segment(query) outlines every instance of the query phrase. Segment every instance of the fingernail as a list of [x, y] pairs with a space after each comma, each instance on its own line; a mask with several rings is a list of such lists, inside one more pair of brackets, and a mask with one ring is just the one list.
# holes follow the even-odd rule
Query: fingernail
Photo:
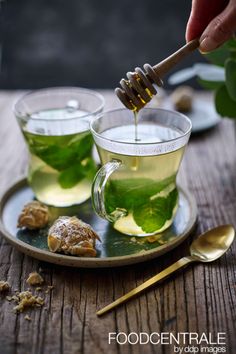
[[200, 44], [199, 48], [200, 52], [205, 53], [207, 53], [215, 49], [216, 49], [217, 45], [217, 43], [210, 37], [205, 37], [200, 43]]

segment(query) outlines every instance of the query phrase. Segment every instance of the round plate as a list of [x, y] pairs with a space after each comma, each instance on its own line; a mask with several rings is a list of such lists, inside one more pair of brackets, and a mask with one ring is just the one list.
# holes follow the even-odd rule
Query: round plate
[[[198, 97], [194, 96], [193, 105], [192, 111], [186, 114], [190, 119], [192, 123], [192, 133], [198, 133], [204, 131], [213, 127], [217, 125], [221, 120], [220, 116], [217, 114], [215, 109], [213, 103], [209, 101], [208, 97], [204, 98], [205, 97]], [[173, 104], [170, 99], [166, 99], [162, 105], [161, 107], [171, 109], [173, 110], [174, 108]]]
[[97, 255], [95, 258], [70, 256], [56, 253], [52, 253], [48, 250], [47, 241], [47, 235], [48, 227], [37, 231], [24, 229], [20, 230], [16, 228], [18, 216], [26, 203], [34, 199], [34, 195], [31, 189], [27, 184], [26, 178], [16, 183], [7, 190], [3, 196], [0, 203], [0, 229], [5, 238], [14, 246], [19, 250], [28, 255], [41, 260], [57, 264], [76, 267], [89, 267], [87, 268], [120, 266], [142, 262], [159, 256], [169, 251], [181, 243], [190, 233], [193, 229], [197, 218], [197, 209], [195, 200], [191, 194], [179, 187], [179, 205], [177, 213], [172, 226], [158, 236], [158, 240], [152, 243], [148, 237], [132, 237], [124, 235], [113, 229], [112, 225], [96, 215], [93, 211], [90, 200], [80, 205], [67, 208], [60, 208], [50, 207], [51, 222], [59, 216], [66, 215], [76, 215], [84, 221], [90, 224], [99, 235], [102, 242], [96, 242]]

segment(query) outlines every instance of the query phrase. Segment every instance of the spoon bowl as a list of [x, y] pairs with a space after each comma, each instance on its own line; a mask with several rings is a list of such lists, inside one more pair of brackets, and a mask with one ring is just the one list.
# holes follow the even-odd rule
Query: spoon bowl
[[234, 228], [230, 225], [222, 225], [208, 231], [201, 235], [196, 239], [193, 242], [190, 247], [190, 253], [192, 258], [197, 261], [206, 262], [210, 262], [215, 260], [221, 257], [228, 249], [231, 245], [234, 239], [235, 233]]

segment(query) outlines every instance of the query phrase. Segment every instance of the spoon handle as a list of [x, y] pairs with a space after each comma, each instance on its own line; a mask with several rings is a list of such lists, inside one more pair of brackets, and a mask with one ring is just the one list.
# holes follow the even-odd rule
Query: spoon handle
[[127, 301], [138, 294], [142, 292], [146, 289], [160, 281], [165, 279], [166, 278], [171, 274], [184, 267], [195, 260], [190, 257], [184, 257], [182, 258], [165, 269], [145, 282], [129, 292], [103, 308], [96, 313], [98, 316], [102, 315], [107, 312], [119, 305]]

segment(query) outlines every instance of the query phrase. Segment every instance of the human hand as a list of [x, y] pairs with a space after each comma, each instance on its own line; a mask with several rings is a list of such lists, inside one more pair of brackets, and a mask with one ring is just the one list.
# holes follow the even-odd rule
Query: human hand
[[215, 49], [221, 45], [230, 38], [236, 30], [236, 0], [192, 0], [192, 8], [189, 20], [187, 25], [186, 32], [186, 40], [189, 41], [198, 37], [200, 37], [200, 45], [199, 49], [203, 52], [209, 52]]

